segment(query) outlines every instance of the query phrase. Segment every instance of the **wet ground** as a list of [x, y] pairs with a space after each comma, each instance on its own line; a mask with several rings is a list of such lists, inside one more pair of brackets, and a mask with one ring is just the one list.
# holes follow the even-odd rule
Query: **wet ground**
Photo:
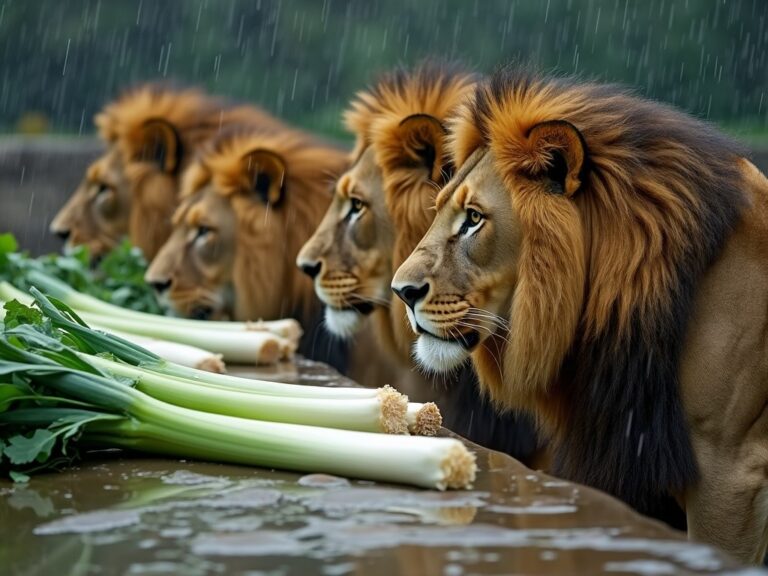
[[[0, 482], [0, 574], [28, 575], [239, 574], [250, 576], [322, 574], [328, 576], [356, 575], [585, 574], [752, 574], [710, 547], [686, 541], [684, 535], [641, 517], [613, 499], [592, 490], [535, 473], [509, 457], [475, 447], [480, 471], [473, 491], [443, 493], [350, 480], [316, 474], [307, 475], [194, 462], [130, 457], [117, 451], [95, 454], [79, 467], [64, 472], [34, 477], [28, 485]], [[315, 363], [302, 363], [298, 366], [284, 365], [261, 375], [298, 382], [339, 384], [339, 377]]]

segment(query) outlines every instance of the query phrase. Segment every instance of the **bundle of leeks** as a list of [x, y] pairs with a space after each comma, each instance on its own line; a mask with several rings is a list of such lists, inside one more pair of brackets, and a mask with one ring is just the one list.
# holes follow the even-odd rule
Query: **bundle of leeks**
[[0, 411], [0, 469], [17, 475], [57, 466], [75, 457], [78, 449], [96, 447], [124, 448], [167, 455], [304, 471], [313, 471], [441, 489], [470, 487], [475, 475], [474, 457], [459, 440], [407, 435], [409, 427], [415, 433], [434, 434], [439, 426], [439, 413], [433, 405], [410, 404], [394, 389], [328, 388], [274, 383], [205, 372], [167, 362], [136, 344], [89, 328], [70, 307], [33, 289], [36, 309], [15, 301], [7, 303], [0, 343]]

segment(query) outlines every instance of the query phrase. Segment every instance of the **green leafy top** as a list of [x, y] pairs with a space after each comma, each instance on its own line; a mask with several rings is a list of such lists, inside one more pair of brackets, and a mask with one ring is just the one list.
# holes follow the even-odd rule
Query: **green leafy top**
[[92, 261], [86, 247], [78, 247], [66, 255], [53, 254], [32, 258], [25, 253], [18, 251], [18, 245], [12, 234], [1, 234], [0, 239], [0, 278], [8, 281], [20, 289], [31, 288], [26, 281], [26, 274], [31, 270], [39, 270], [66, 283], [78, 292], [85, 293], [110, 303], [129, 309], [158, 314], [163, 312], [155, 297], [153, 290], [143, 281], [147, 263], [140, 250], [132, 245], [126, 240], [114, 249], [92, 267]]
[[53, 468], [70, 462], [78, 456], [72, 445], [81, 435], [87, 426], [99, 422], [124, 420], [133, 399], [129, 391], [136, 382], [114, 377], [97, 368], [78, 355], [78, 351], [93, 351], [94, 346], [107, 351], [113, 345], [125, 350], [125, 343], [89, 329], [67, 306], [53, 298], [49, 299], [33, 288], [32, 292], [37, 308], [28, 307], [16, 301], [7, 302], [4, 306], [5, 314], [0, 335], [0, 474], [7, 474], [16, 481], [26, 481], [28, 472]]

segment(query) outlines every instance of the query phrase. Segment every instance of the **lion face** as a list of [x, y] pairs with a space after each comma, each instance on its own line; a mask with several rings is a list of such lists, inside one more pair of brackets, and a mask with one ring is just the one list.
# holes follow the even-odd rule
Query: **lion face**
[[438, 371], [450, 370], [465, 362], [471, 351], [492, 335], [503, 332], [508, 323], [504, 317], [510, 305], [515, 284], [515, 271], [521, 248], [520, 224], [501, 177], [493, 167], [494, 159], [492, 153], [480, 149], [474, 154], [441, 193], [443, 203], [429, 231], [413, 253], [396, 272], [392, 285], [393, 290], [406, 304], [407, 315], [413, 330], [419, 335], [415, 348], [417, 359], [428, 369]]
[[388, 304], [393, 240], [393, 229], [383, 193], [382, 171], [377, 164], [373, 148], [368, 146], [354, 164], [338, 181], [333, 200], [319, 227], [303, 247], [297, 259], [298, 266], [313, 278], [316, 294], [325, 306], [326, 327], [333, 333], [342, 337], [349, 337], [360, 328], [365, 318], [380, 304]]
[[85, 179], [52, 221], [50, 231], [67, 240], [67, 246], [88, 245], [92, 257], [98, 258], [113, 248], [123, 237], [128, 236], [133, 244], [140, 248], [149, 261], [153, 258], [170, 233], [170, 222], [175, 206], [180, 170], [180, 140], [177, 130], [163, 120], [150, 120], [141, 125], [127, 142], [112, 143], [109, 151], [88, 168]]
[[116, 246], [129, 229], [130, 190], [124, 176], [119, 155], [113, 151], [105, 154], [90, 165], [83, 180], [73, 194], [56, 215], [50, 225], [50, 231], [66, 241], [65, 250], [80, 245], [87, 246], [92, 257], [99, 258]]
[[208, 144], [185, 171], [181, 186], [182, 203], [173, 218], [173, 232], [146, 273], [146, 280], [168, 299], [179, 314], [201, 318], [225, 318], [243, 320], [273, 319], [295, 315], [303, 317], [312, 313], [312, 285], [293, 264], [300, 247], [320, 220], [330, 200], [330, 185], [347, 164], [346, 153], [316, 142], [305, 134], [295, 131], [277, 132], [238, 128], [228, 130]]
[[199, 319], [230, 319], [233, 313], [232, 280], [236, 246], [236, 219], [229, 201], [215, 192], [210, 185], [205, 187], [183, 202], [174, 217], [174, 228], [170, 237], [156, 256], [146, 274], [146, 280], [175, 312], [183, 316]]
[[[583, 307], [587, 282], [587, 252], [583, 233], [582, 195], [574, 196], [583, 182], [586, 150], [582, 134], [567, 121], [547, 121], [536, 124], [515, 142], [504, 147], [479, 146], [466, 158], [460, 170], [437, 196], [437, 216], [429, 231], [396, 273], [391, 287], [406, 304], [413, 329], [419, 334], [416, 346], [417, 359], [430, 370], [454, 369], [471, 354], [481, 385], [510, 406], [528, 405], [557, 377], [559, 369], [575, 338]], [[502, 394], [504, 390], [515, 390], [514, 396]], [[499, 132], [504, 136], [510, 132], [507, 127]]]

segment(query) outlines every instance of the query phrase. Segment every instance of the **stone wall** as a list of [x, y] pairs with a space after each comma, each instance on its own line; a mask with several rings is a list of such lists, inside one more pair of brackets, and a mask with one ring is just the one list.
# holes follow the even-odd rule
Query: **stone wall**
[[15, 234], [21, 246], [35, 254], [57, 251], [61, 245], [60, 240], [49, 233], [48, 226], [53, 217], [82, 179], [86, 167], [102, 150], [102, 144], [95, 138], [73, 137], [12, 137], [0, 138], [0, 232], [11, 232]]
[[[98, 139], [81, 137], [13, 137], [0, 138], [0, 232], [14, 232], [22, 247], [35, 254], [55, 251], [61, 246], [60, 241], [48, 232], [49, 223], [66, 199], [78, 185], [89, 162], [103, 149]], [[768, 174], [768, 149], [754, 151], [752, 159], [763, 172]]]

